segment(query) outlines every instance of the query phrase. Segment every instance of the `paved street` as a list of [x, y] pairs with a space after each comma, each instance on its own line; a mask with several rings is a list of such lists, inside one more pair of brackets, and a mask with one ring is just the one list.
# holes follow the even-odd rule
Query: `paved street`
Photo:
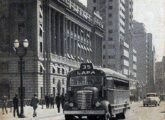
[[[142, 106], [142, 102], [138, 102], [140, 103], [133, 103], [131, 104], [131, 108], [126, 114], [126, 120], [165, 120], [165, 102], [162, 102], [160, 106], [156, 107], [144, 107]], [[38, 109], [37, 108], [38, 116], [39, 117], [33, 118], [32, 115], [32, 108], [30, 106], [26, 106], [25, 108], [25, 112], [26, 118], [22, 119], [23, 120], [64, 120], [64, 116], [61, 111], [61, 113], [57, 113], [57, 109], [45, 109], [45, 106], [43, 110], [40, 105]], [[0, 120], [18, 120], [18, 118], [15, 118], [11, 115], [13, 114], [9, 112], [7, 115], [2, 115], [2, 113], [1, 112], [0, 118], [1, 118]]]
[[126, 116], [126, 120], [165, 120], [165, 102], [163, 102], [159, 105], [161, 106], [155, 107], [150, 107], [152, 106], [148, 107], [144, 107], [142, 106], [142, 102], [138, 103], [137, 105], [137, 103], [132, 105], [130, 110], [127, 112]]

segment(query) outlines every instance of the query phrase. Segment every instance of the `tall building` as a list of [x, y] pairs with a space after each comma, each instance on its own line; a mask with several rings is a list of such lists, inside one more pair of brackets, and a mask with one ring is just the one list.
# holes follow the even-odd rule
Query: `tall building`
[[147, 53], [147, 47], [146, 49], [147, 43], [147, 35], [144, 24], [142, 23], [141, 23], [134, 21], [133, 25], [134, 29], [133, 44], [134, 47], [137, 52], [137, 57], [138, 55], [137, 60], [137, 80], [144, 85], [146, 85], [147, 81], [147, 63], [146, 59]]
[[0, 95], [4, 94], [12, 98], [15, 94], [15, 93], [19, 94], [20, 79], [18, 66], [19, 60], [15, 53], [13, 49], [13, 43], [15, 39], [21, 40], [28, 39], [29, 43], [29, 47], [27, 51], [27, 55], [24, 57], [23, 84], [25, 92], [25, 98], [31, 98], [35, 92], [39, 98], [43, 98], [47, 94], [52, 94], [55, 96], [57, 92], [57, 87], [58, 83], [61, 83], [61, 93], [65, 93], [66, 89], [66, 76], [68, 72], [79, 67], [80, 62], [91, 62], [98, 66], [102, 66], [102, 42], [104, 33], [103, 29], [102, 18], [96, 13], [92, 13], [88, 11], [86, 7], [79, 2], [74, 0], [57, 0], [53, 1], [43, 0], [18, 0], [14, 1], [6, 0], [0, 0], [1, 11], [0, 18], [0, 36], [1, 34], [0, 41], [1, 42], [0, 47]]
[[131, 32], [133, 27], [132, 23], [133, 15], [133, 1], [131, 0], [89, 0], [87, 1], [88, 9], [91, 11], [99, 11], [103, 19], [104, 25], [105, 37], [105, 41], [103, 41], [103, 67], [111, 68], [112, 69], [121, 73], [122, 73], [127, 76], [130, 77], [130, 74], [132, 74], [133, 68], [130, 67], [134, 65], [131, 65], [130, 63], [132, 59], [131, 58], [131, 53], [133, 50], [132, 45], [131, 47], [132, 39], [132, 32]]
[[152, 40], [152, 34], [150, 33], [146, 33], [145, 27], [143, 23], [140, 23], [136, 21], [134, 21], [133, 27], [134, 25], [133, 46], [137, 52], [137, 78], [142, 86], [145, 86], [147, 91], [149, 92], [153, 92], [154, 90], [155, 72], [154, 65], [155, 67], [155, 51], [153, 47]]
[[155, 88], [157, 93], [160, 94], [165, 94], [165, 86], [164, 88], [165, 82], [165, 56], [163, 56], [162, 61], [158, 62], [155, 63], [155, 81], [156, 87]]
[[147, 77], [148, 75], [147, 84], [147, 91], [150, 92], [154, 92], [155, 90], [155, 50], [153, 46], [152, 39], [152, 35], [153, 34], [149, 33], [147, 35], [147, 63], [148, 61], [147, 65], [148, 63], [147, 68]]
[[129, 77], [133, 79], [136, 79], [136, 64], [137, 60], [136, 51], [134, 48], [133, 43], [132, 39], [133, 41], [133, 0], [125, 0], [126, 4], [125, 2], [126, 5], [125, 6], [126, 9], [125, 14], [125, 20], [126, 18], [125, 25], [126, 23], [125, 28], [125, 40], [127, 43], [128, 45], [129, 43]]

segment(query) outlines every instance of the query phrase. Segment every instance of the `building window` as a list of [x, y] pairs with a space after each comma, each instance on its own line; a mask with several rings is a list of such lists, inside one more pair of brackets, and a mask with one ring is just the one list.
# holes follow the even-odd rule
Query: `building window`
[[93, 3], [96, 3], [96, 0], [93, 0]]
[[93, 11], [96, 11], [96, 7], [93, 7]]
[[69, 67], [69, 73], [71, 71], [71, 67]]
[[113, 41], [113, 37], [112, 39], [111, 37], [107, 40], [112, 41]]
[[53, 76], [53, 84], [55, 84], [55, 78]]
[[40, 67], [40, 73], [44, 72], [43, 71], [43, 69], [41, 65]]
[[109, 17], [112, 17], [112, 13], [109, 13]]
[[40, 26], [39, 33], [40, 37], [44, 36], [43, 35], [43, 32]]
[[59, 75], [60, 73], [60, 68], [57, 68]]
[[106, 49], [106, 45], [103, 45], [103, 49]]
[[64, 74], [64, 69], [62, 69], [62, 74]]
[[52, 68], [52, 73], [55, 73], [55, 68]]
[[23, 17], [24, 15], [24, 4], [21, 4], [21, 3], [17, 5], [17, 14], [19, 17]]
[[40, 52], [44, 51], [43, 50], [43, 45], [41, 41], [40, 43]]
[[40, 6], [39, 17], [42, 18], [43, 18], [43, 9], [41, 4]]
[[19, 23], [18, 26], [18, 32], [20, 33], [24, 33], [25, 31], [24, 32], [25, 26], [25, 24], [23, 23]]
[[113, 30], [109, 30], [109, 33], [113, 33]]
[[106, 58], [104, 54], [103, 59], [105, 59]]
[[114, 7], [110, 6], [109, 5], [109, 9], [112, 9]]

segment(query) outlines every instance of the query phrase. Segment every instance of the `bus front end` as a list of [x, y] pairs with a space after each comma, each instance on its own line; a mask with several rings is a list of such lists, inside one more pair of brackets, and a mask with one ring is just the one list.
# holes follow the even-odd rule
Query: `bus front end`
[[[97, 117], [101, 117], [105, 115], [106, 114], [106, 110], [102, 104], [103, 97], [102, 90], [103, 92], [104, 78], [103, 73], [100, 73], [100, 71], [92, 69], [81, 69], [73, 72], [68, 76], [67, 91], [67, 98], [66, 102], [64, 106], [64, 110], [65, 118], [67, 120], [72, 120], [73, 118], [74, 117], [78, 117], [80, 118], [87, 115], [88, 119], [96, 119], [96, 115]], [[106, 104], [105, 102], [104, 104]]]

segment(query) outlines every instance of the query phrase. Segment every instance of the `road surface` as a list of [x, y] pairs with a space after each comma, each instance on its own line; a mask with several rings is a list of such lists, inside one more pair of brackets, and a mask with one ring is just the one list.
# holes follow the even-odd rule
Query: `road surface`
[[[163, 102], [157, 107], [144, 107], [142, 106], [142, 102], [136, 102], [131, 104], [131, 109], [128, 110], [126, 114], [126, 119], [124, 120], [165, 120], [165, 102]], [[41, 106], [37, 108], [38, 117], [32, 118], [33, 111], [32, 107], [28, 106], [27, 105], [24, 109], [26, 118], [20, 119], [22, 118], [14, 118], [12, 113], [8, 112], [8, 114], [4, 114], [3, 116], [1, 112], [0, 116], [0, 120], [65, 120], [64, 116], [61, 110], [61, 113], [57, 113], [57, 109], [56, 107], [53, 109], [46, 109], [45, 106], [43, 110]], [[82, 120], [86, 120], [88, 119], [84, 119]]]
[[[161, 106], [154, 107], [150, 106], [151, 107], [144, 107], [142, 106], [142, 102], [138, 102], [140, 103], [134, 103], [131, 105], [131, 109], [127, 111], [126, 115], [126, 119], [124, 120], [165, 120], [165, 102], [163, 102], [159, 105]], [[55, 119], [44, 119], [47, 120], [65, 120], [63, 115], [61, 116], [60, 116]]]

